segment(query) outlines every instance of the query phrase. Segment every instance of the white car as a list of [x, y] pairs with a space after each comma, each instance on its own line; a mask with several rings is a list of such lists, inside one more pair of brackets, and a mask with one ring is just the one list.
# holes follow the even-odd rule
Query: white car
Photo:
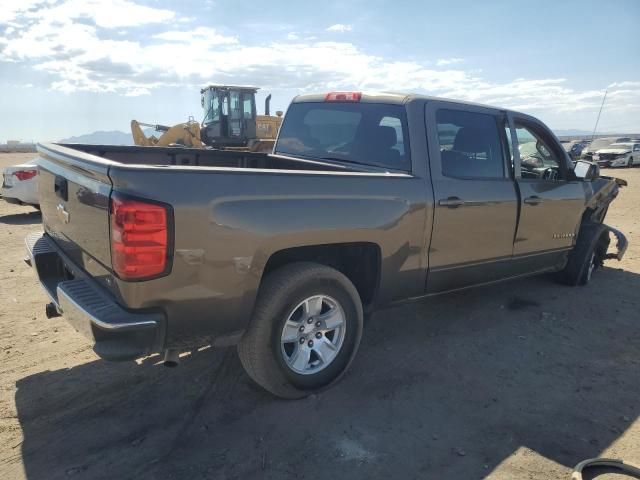
[[37, 207], [39, 206], [39, 202], [37, 188], [37, 182], [38, 166], [36, 160], [32, 160], [22, 164], [6, 167], [3, 173], [3, 180], [1, 192], [4, 200], [10, 203], [31, 205]]
[[619, 143], [614, 143], [605, 148], [600, 149], [595, 152], [593, 156], [593, 161], [597, 163], [600, 167], [630, 167], [634, 165], [640, 165], [640, 142], [621, 142]]

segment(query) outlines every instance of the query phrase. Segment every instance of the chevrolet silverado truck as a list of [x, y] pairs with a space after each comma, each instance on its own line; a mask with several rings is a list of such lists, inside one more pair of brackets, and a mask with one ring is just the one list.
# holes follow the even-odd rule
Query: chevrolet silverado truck
[[[328, 387], [340, 378], [356, 355], [366, 315], [384, 305], [551, 271], [568, 285], [584, 285], [607, 258], [621, 258], [628, 244], [623, 234], [602, 222], [623, 181], [600, 176], [597, 165], [581, 161], [573, 163], [549, 128], [531, 116], [503, 109], [418, 95], [335, 92], [296, 97], [289, 106], [272, 154], [179, 148], [39, 144], [39, 191], [44, 230], [27, 236], [28, 260], [51, 299], [46, 310], [49, 317], [61, 315], [91, 340], [95, 352], [106, 360], [129, 360], [155, 353], [164, 354], [166, 364], [176, 364], [179, 353], [207, 345], [235, 345], [248, 376], [275, 395], [294, 399]], [[611, 234], [617, 238], [617, 252], [607, 253]]]

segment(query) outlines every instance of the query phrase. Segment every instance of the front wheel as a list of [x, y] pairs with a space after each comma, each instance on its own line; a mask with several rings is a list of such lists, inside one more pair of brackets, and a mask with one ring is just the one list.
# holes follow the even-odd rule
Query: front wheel
[[363, 311], [359, 294], [350, 280], [336, 269], [313, 263], [301, 262], [288, 265], [271, 273], [263, 280], [250, 326], [238, 345], [240, 360], [249, 376], [261, 386], [275, 395], [284, 398], [300, 398], [330, 386], [341, 377], [351, 362], [358, 348], [363, 328]]
[[629, 157], [627, 165], [628, 168], [632, 167], [634, 162], [633, 161], [633, 157]]
[[576, 243], [570, 253], [567, 264], [563, 270], [559, 272], [559, 280], [563, 283], [572, 286], [579, 286], [588, 284], [591, 280], [593, 274], [598, 268], [602, 266], [606, 255], [610, 240], [607, 228], [601, 224], [589, 223], [581, 225]]

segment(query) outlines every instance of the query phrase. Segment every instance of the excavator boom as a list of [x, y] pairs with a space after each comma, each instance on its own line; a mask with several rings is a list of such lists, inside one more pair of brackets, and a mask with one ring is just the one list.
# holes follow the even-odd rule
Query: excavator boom
[[[202, 149], [205, 146], [201, 140], [200, 133], [200, 126], [198, 122], [190, 121], [172, 126], [156, 125], [143, 123], [132, 119], [131, 124], [132, 135], [135, 145], [142, 146], [167, 146], [180, 145], [185, 147]], [[157, 138], [154, 136], [147, 137], [140, 126], [147, 126], [154, 127], [154, 130], [164, 132]]]

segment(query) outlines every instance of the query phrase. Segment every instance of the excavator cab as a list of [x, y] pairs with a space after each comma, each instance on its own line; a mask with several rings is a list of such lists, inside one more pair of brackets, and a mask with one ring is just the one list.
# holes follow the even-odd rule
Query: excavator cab
[[201, 102], [204, 112], [201, 134], [202, 140], [206, 145], [228, 147], [246, 147], [252, 139], [256, 139], [256, 111], [255, 96], [258, 88], [252, 87], [243, 87], [223, 85], [211, 85], [201, 90]]
[[[277, 111], [275, 116], [270, 116], [270, 106], [271, 94], [265, 98], [265, 115], [257, 115], [255, 98], [258, 88], [223, 85], [211, 85], [201, 90], [201, 103], [204, 114], [202, 125], [191, 118], [188, 122], [171, 126], [148, 124], [131, 120], [131, 130], [135, 145], [143, 146], [181, 146], [200, 149], [210, 147], [219, 149], [258, 152], [268, 152], [272, 151], [282, 120], [282, 111]], [[151, 127], [162, 134], [157, 138], [153, 136], [148, 137], [141, 127]]]

